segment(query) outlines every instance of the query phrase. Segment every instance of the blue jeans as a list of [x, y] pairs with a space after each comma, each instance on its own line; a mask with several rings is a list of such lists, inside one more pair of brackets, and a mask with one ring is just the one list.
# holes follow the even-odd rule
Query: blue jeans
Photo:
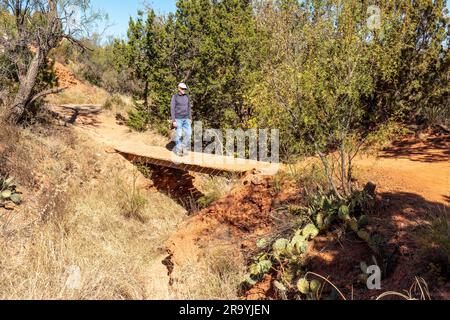
[[175, 141], [176, 145], [175, 150], [181, 152], [182, 148], [186, 148], [190, 151], [192, 130], [191, 123], [190, 119], [176, 119], [177, 129], [176, 127]]

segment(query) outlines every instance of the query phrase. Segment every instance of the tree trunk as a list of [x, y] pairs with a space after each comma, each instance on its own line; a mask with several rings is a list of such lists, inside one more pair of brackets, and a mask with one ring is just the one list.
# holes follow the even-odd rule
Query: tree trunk
[[145, 110], [149, 111], [148, 94], [149, 96], [149, 82], [147, 81], [145, 81], [145, 86], [143, 96], [144, 102], [144, 106]]
[[30, 64], [25, 78], [20, 81], [19, 89], [16, 95], [12, 106], [8, 116], [8, 122], [15, 124], [20, 120], [24, 113], [32, 97], [32, 92], [36, 82], [37, 77], [39, 73], [40, 68], [44, 60], [43, 55], [40, 49], [38, 47], [37, 51]]
[[[57, 8], [57, 0], [48, 0], [49, 7], [47, 27], [46, 26], [44, 37], [46, 41], [41, 41], [40, 36], [38, 39], [37, 51], [28, 67], [24, 68], [20, 77], [19, 89], [16, 95], [13, 103], [6, 117], [7, 121], [13, 124], [18, 123], [22, 117], [28, 106], [32, 102], [33, 96], [32, 95], [41, 66], [45, 63], [49, 51], [57, 45], [60, 39], [61, 28], [62, 28], [60, 21], [58, 21]], [[23, 31], [24, 25], [24, 14], [20, 6], [20, 2], [17, 0], [15, 10], [16, 22], [19, 33], [19, 39], [28, 42]], [[25, 75], [25, 69], [27, 70]]]

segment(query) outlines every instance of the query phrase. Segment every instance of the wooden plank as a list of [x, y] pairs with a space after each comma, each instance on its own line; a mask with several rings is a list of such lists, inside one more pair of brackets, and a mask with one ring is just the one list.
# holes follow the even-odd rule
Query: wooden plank
[[149, 146], [142, 143], [136, 142], [131, 143], [127, 142], [122, 145], [118, 145], [114, 147], [115, 150], [125, 156], [131, 161], [139, 162], [181, 170], [216, 175], [226, 173], [243, 173], [257, 170], [256, 171], [266, 175], [273, 175], [278, 172], [279, 164], [271, 164], [271, 163], [245, 159], [240, 159], [224, 156], [191, 152], [188, 156], [182, 157], [178, 157], [171, 151], [162, 147]]

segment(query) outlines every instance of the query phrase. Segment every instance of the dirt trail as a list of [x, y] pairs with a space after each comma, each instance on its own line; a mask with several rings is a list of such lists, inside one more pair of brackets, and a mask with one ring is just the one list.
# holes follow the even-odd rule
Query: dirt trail
[[402, 192], [420, 196], [429, 201], [438, 202], [446, 205], [450, 204], [450, 141], [449, 137], [441, 136], [443, 137], [430, 136], [422, 141], [414, 137], [408, 138], [402, 141], [401, 145], [396, 144], [380, 153], [378, 158], [370, 157], [360, 157], [356, 162], [356, 175], [362, 180], [370, 180], [377, 184], [380, 192]]
[[169, 140], [155, 134], [143, 134], [134, 132], [124, 125], [120, 125], [112, 113], [102, 110], [102, 105], [85, 105], [67, 104], [69, 105], [49, 106], [50, 110], [58, 114], [60, 119], [71, 125], [75, 128], [81, 129], [91, 137], [95, 141], [108, 146], [119, 144], [124, 141], [139, 142], [145, 145], [152, 146], [166, 146]]

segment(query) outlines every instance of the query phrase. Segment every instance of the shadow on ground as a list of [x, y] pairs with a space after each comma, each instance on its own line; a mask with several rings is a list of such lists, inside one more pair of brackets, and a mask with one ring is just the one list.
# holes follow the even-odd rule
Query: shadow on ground
[[380, 157], [385, 158], [408, 159], [412, 161], [427, 162], [441, 162], [450, 161], [450, 135], [443, 135], [441, 136], [431, 136], [423, 140], [416, 138], [394, 142], [392, 146], [384, 150], [382, 156]]
[[189, 173], [181, 170], [151, 165], [144, 166], [149, 169], [145, 174], [153, 183], [154, 188], [163, 193], [166, 194], [186, 209], [190, 213], [195, 213], [198, 209], [198, 200], [205, 195], [197, 189], [194, 184], [194, 177]]
[[102, 110], [99, 106], [91, 105], [62, 105], [57, 107], [57, 111], [55, 114], [56, 116], [67, 124], [80, 124], [90, 126], [98, 127], [100, 123], [98, 117]]
[[165, 148], [170, 151], [174, 150], [174, 149], [176, 145], [177, 144], [173, 141], [169, 142], [168, 144], [166, 144]]

